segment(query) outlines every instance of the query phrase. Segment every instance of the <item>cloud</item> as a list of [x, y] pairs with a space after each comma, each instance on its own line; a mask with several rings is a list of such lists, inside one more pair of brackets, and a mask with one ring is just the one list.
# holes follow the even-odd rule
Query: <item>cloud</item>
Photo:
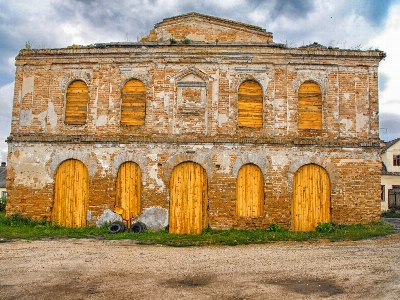
[[[7, 152], [8, 148], [7, 144], [5, 141], [9, 135], [11, 131], [11, 119], [12, 105], [14, 89], [14, 82], [5, 85], [0, 87], [0, 108], [1, 106], [0, 115], [0, 154]], [[4, 156], [2, 160], [4, 162]]]
[[400, 137], [400, 131], [399, 133], [400, 123], [400, 116], [395, 114], [389, 113], [381, 113], [380, 116], [379, 126], [380, 130], [380, 138], [384, 140], [385, 141], [389, 141]]

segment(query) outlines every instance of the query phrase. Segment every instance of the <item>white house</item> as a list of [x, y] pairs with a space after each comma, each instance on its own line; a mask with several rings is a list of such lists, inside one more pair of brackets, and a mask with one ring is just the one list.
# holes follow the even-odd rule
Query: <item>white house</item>
[[[383, 211], [392, 208], [397, 203], [398, 207], [400, 200], [400, 190], [398, 191], [396, 190], [400, 188], [400, 138], [396, 139], [385, 143], [385, 145], [382, 149], [381, 155], [382, 159], [381, 187], [381, 208]], [[391, 201], [389, 201], [389, 194], [394, 194], [391, 197]]]

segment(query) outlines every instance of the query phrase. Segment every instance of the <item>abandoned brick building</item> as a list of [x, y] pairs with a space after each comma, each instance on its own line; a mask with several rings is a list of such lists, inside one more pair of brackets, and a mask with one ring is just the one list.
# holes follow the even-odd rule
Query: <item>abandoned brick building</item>
[[381, 51], [348, 50], [322, 46], [316, 43], [296, 48], [274, 43], [272, 34], [259, 27], [196, 13], [190, 13], [165, 19], [155, 25], [148, 36], [136, 43], [105, 43], [56, 49], [22, 49], [16, 58], [16, 72], [11, 134], [8, 140], [9, 150], [7, 176], [8, 195], [7, 214], [20, 213], [26, 216], [41, 218], [67, 226], [92, 226], [107, 208], [120, 213], [126, 222], [151, 209], [159, 208], [167, 214], [170, 233], [199, 233], [205, 227], [224, 229], [233, 228], [267, 228], [271, 222], [292, 230], [313, 230], [317, 222], [354, 223], [378, 221], [380, 212], [380, 143], [378, 132], [378, 64], [386, 55]]

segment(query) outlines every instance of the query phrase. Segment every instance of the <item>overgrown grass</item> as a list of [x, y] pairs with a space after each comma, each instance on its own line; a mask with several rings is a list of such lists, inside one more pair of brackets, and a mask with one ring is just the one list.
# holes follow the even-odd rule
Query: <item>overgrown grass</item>
[[270, 243], [280, 241], [304, 241], [322, 239], [333, 241], [352, 240], [357, 240], [389, 235], [395, 233], [393, 227], [384, 222], [377, 222], [366, 224], [330, 226], [322, 224], [325, 229], [312, 232], [293, 232], [286, 230], [279, 226], [275, 225], [270, 225], [268, 230], [259, 229], [255, 230], [240, 230], [236, 229], [224, 230], [214, 230], [207, 227], [201, 235], [184, 235], [170, 234], [166, 231], [154, 232], [145, 232], [138, 234], [126, 232], [117, 234], [109, 234], [106, 226], [99, 228], [95, 227], [77, 228], [68, 228], [52, 225], [44, 221], [34, 221], [17, 215], [10, 217], [6, 217], [4, 211], [0, 215], [0, 238], [11, 239], [26, 239], [30, 240], [43, 239], [82, 238], [111, 239], [129, 239], [134, 240], [139, 244], [159, 244], [177, 247], [193, 246], [216, 245], [228, 245], [232, 246], [236, 245], [259, 244]]
[[395, 210], [396, 209], [391, 209], [386, 211], [385, 211], [381, 213], [381, 217], [388, 218], [400, 218], [400, 212]]

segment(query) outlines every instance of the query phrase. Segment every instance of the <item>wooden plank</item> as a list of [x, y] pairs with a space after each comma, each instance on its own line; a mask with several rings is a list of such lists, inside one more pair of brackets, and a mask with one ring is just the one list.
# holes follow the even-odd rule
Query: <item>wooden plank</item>
[[205, 178], [205, 171], [200, 165], [193, 162], [184, 162], [175, 167], [171, 176], [170, 185], [170, 213], [169, 230], [171, 233], [182, 234], [200, 234], [202, 231], [206, 223], [207, 192]]
[[120, 166], [117, 177], [116, 186], [116, 194], [115, 207], [121, 208], [122, 212], [121, 216], [125, 223], [129, 226], [131, 225], [131, 219], [135, 217], [141, 213], [141, 172], [140, 168], [136, 163], [132, 162], [125, 162]]
[[313, 231], [317, 225], [318, 222], [330, 222], [330, 186], [329, 177], [324, 168], [314, 164], [310, 164], [303, 166], [296, 172], [293, 183], [292, 225], [292, 231]]
[[253, 81], [246, 81], [239, 86], [238, 95], [238, 127], [262, 127], [263, 94], [261, 86], [257, 82]]
[[86, 215], [88, 199], [88, 175], [86, 167], [82, 162], [75, 160], [67, 160], [58, 167], [55, 177], [55, 186], [54, 203], [52, 211], [52, 223], [68, 227], [82, 227], [86, 226]]
[[264, 182], [261, 170], [257, 166], [253, 164], [247, 164], [242, 166], [238, 173], [236, 189], [236, 213], [238, 216], [255, 217], [259, 217], [263, 214], [264, 192]]
[[131, 80], [127, 82], [122, 90], [121, 111], [121, 124], [131, 126], [140, 126], [145, 124], [146, 102], [146, 92], [144, 84], [138, 80]]
[[300, 87], [298, 93], [298, 129], [322, 129], [322, 93], [317, 83], [311, 82], [304, 82]]
[[83, 81], [73, 81], [69, 86], [67, 90], [67, 95], [65, 113], [65, 123], [71, 125], [81, 125], [86, 123], [87, 116], [88, 94], [88, 89], [86, 85]]

